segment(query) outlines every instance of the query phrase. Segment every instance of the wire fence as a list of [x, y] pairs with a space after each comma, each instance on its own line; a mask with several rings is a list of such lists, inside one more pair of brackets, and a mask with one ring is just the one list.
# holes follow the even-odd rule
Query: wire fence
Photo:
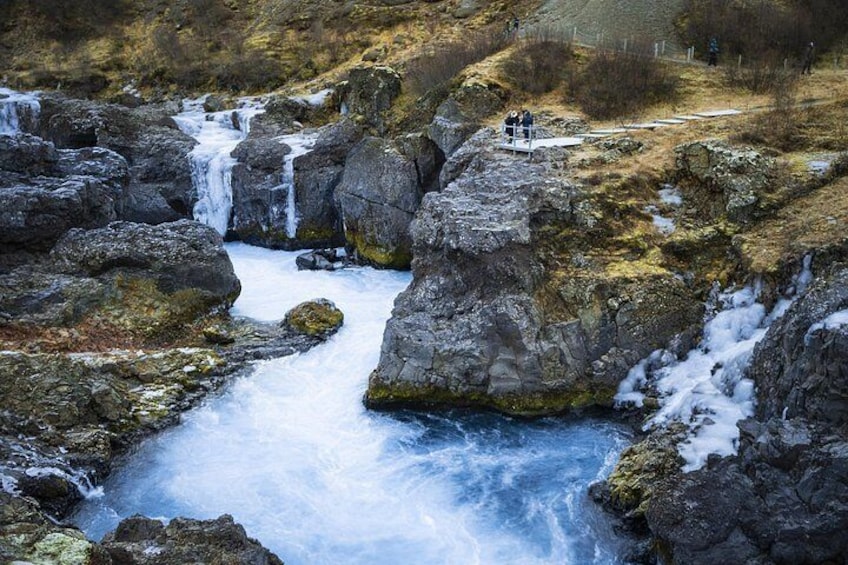
[[[566, 42], [576, 46], [593, 49], [600, 49], [642, 55], [679, 63], [705, 65], [706, 61], [698, 58], [706, 53], [706, 48], [702, 51], [693, 46], [683, 46], [671, 39], [620, 38], [602, 32], [590, 32], [573, 25], [559, 24], [530, 24], [521, 27], [516, 35], [517, 39], [534, 40], [549, 40]], [[847, 48], [843, 46], [825, 59], [821, 58], [818, 64], [823, 67], [831, 66], [835, 70], [843, 70], [848, 59], [845, 54]], [[750, 62], [742, 55], [723, 56], [722, 65], [733, 65], [741, 68]], [[787, 57], [783, 62], [783, 67], [787, 70], [798, 65], [798, 61]]]

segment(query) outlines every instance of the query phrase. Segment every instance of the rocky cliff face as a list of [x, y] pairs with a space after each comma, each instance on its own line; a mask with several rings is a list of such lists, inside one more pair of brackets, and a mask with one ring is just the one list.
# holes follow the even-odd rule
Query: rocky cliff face
[[412, 225], [414, 279], [410, 288], [400, 295], [385, 333], [380, 363], [370, 378], [367, 399], [372, 407], [402, 403], [455, 403], [494, 407], [511, 413], [528, 414], [551, 413], [594, 405], [609, 405], [619, 382], [635, 361], [699, 321], [701, 308], [691, 291], [671, 273], [635, 269], [624, 276], [603, 276], [589, 264], [572, 270], [563, 278], [545, 253], [545, 231], [553, 226], [580, 231], [587, 228], [585, 210], [580, 208], [586, 192], [577, 185], [551, 178], [544, 163], [518, 163], [509, 156], [491, 153], [493, 132], [481, 132], [446, 162], [444, 170], [461, 170], [442, 192], [426, 195]]

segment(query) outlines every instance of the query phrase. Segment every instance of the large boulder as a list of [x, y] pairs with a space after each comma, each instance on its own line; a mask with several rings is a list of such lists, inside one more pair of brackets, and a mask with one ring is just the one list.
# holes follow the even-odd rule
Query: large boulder
[[684, 189], [687, 201], [695, 204], [706, 217], [713, 219], [726, 215], [730, 220], [743, 223], [755, 218], [765, 205], [768, 195], [774, 191], [777, 178], [775, 161], [749, 148], [737, 148], [720, 141], [707, 141], [691, 142], [675, 148], [676, 160], [676, 175], [678, 182]]
[[407, 268], [412, 260], [409, 226], [420, 203], [423, 192], [414, 161], [403, 155], [395, 143], [379, 138], [363, 139], [349, 154], [342, 179], [335, 192], [335, 197], [339, 204], [347, 242], [361, 259], [379, 266], [397, 268]]
[[320, 129], [313, 148], [309, 152], [294, 159], [295, 197], [298, 219], [296, 238], [301, 247], [335, 247], [344, 244], [343, 228], [340, 215], [333, 194], [342, 178], [348, 153], [363, 137], [362, 127], [358, 125], [352, 120], [344, 119]]
[[571, 269], [549, 258], [553, 248], [559, 256], [567, 256], [580, 237], [557, 238], [558, 229], [577, 234], [591, 225], [579, 210], [580, 187], [546, 176], [544, 163], [517, 163], [510, 155], [496, 155], [484, 148], [442, 192], [426, 194], [412, 224], [413, 283], [399, 296], [385, 333], [379, 365], [370, 377], [367, 399], [372, 407], [400, 403], [473, 404], [521, 414], [553, 413], [591, 405], [610, 405], [618, 384], [633, 364], [676, 334], [701, 321], [702, 305], [673, 273], [633, 263], [605, 274], [588, 265]]
[[153, 282], [159, 291], [170, 294], [182, 291], [193, 291], [197, 299], [211, 307], [230, 307], [240, 292], [240, 285], [228, 255], [223, 248], [221, 236], [210, 227], [191, 220], [179, 221], [155, 226], [125, 222], [114, 222], [104, 228], [93, 230], [74, 229], [65, 234], [51, 252], [55, 270], [63, 274], [85, 277], [103, 277], [113, 280], [145, 279]]
[[349, 72], [348, 80], [340, 86], [339, 91], [343, 102], [344, 108], [348, 114], [357, 115], [367, 124], [376, 130], [379, 135], [386, 132], [385, 113], [391, 106], [395, 98], [400, 95], [402, 82], [400, 74], [392, 68], [384, 66], [371, 66], [369, 67], [356, 67]]

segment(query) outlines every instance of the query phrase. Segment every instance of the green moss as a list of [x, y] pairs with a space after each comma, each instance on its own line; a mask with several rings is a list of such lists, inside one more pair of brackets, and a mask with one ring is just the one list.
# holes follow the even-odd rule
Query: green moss
[[300, 333], [311, 336], [323, 336], [331, 334], [343, 324], [344, 315], [332, 302], [325, 300], [317, 300], [299, 304], [286, 314], [285, 320], [290, 327]]
[[346, 235], [349, 242], [353, 244], [361, 258], [376, 266], [386, 268], [401, 270], [409, 269], [412, 261], [412, 253], [408, 248], [401, 246], [397, 246], [392, 248], [388, 248], [369, 242], [363, 234], [355, 232], [348, 232]]
[[507, 414], [527, 417], [557, 414], [593, 407], [611, 406], [616, 391], [611, 389], [592, 391], [584, 390], [556, 391], [522, 394], [512, 394], [495, 396], [479, 391], [459, 392], [445, 388], [429, 386], [417, 386], [406, 383], [387, 385], [372, 377], [366, 395], [366, 404], [372, 408], [411, 405], [454, 407], [471, 407], [496, 410]]
[[[34, 546], [33, 551], [27, 558], [36, 565], [44, 564], [59, 565], [81, 565], [89, 562], [92, 545], [80, 532], [78, 536], [60, 532], [54, 532], [47, 535]], [[73, 532], [71, 529], [65, 532]]]

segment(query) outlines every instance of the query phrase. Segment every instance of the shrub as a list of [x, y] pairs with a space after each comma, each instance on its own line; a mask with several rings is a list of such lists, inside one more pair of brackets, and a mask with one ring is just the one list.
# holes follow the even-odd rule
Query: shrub
[[406, 83], [413, 94], [420, 96], [431, 90], [438, 90], [446, 88], [447, 84], [462, 70], [471, 64], [481, 61], [494, 53], [503, 49], [507, 44], [508, 38], [493, 28], [469, 36], [465, 41], [448, 43], [436, 50], [418, 58], [410, 62], [407, 67], [405, 78]]
[[517, 48], [501, 64], [501, 71], [520, 89], [531, 94], [538, 95], [552, 91], [562, 83], [567, 67], [572, 63], [573, 53], [570, 44], [550, 39], [530, 39], [519, 44]]
[[636, 50], [625, 53], [601, 50], [594, 55], [581, 73], [573, 78], [571, 93], [585, 113], [593, 119], [610, 119], [636, 115], [643, 109], [652, 104], [673, 99], [677, 93], [678, 78], [659, 61]]
[[767, 62], [755, 62], [742, 68], [736, 65], [730, 65], [724, 68], [724, 79], [727, 85], [736, 88], [743, 88], [751, 92], [760, 94], [771, 93], [777, 96], [794, 87], [797, 74], [794, 70], [784, 69], [783, 64], [778, 62], [771, 64]]

